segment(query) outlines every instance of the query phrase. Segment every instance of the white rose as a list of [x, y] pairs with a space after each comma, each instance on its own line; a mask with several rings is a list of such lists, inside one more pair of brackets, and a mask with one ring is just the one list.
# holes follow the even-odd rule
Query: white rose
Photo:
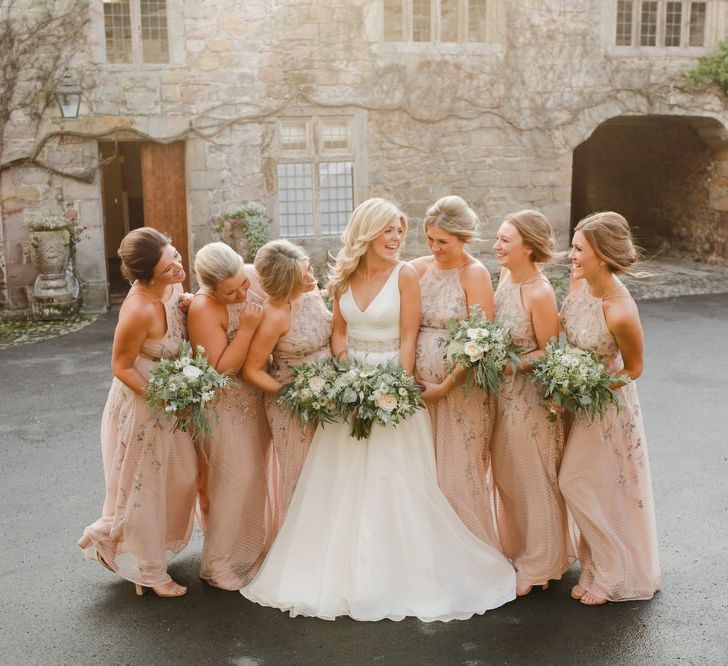
[[187, 378], [191, 380], [195, 380], [200, 377], [204, 373], [200, 369], [192, 365], [187, 365], [182, 368], [182, 374]]
[[476, 340], [483, 334], [487, 334], [487, 330], [483, 329], [481, 334], [481, 329], [473, 328], [467, 328], [466, 333], [467, 337], [471, 340]]
[[325, 389], [326, 383], [324, 379], [320, 377], [315, 376], [310, 379], [308, 383], [309, 388], [316, 393], [319, 393]]
[[376, 402], [377, 406], [387, 412], [392, 412], [397, 406], [397, 399], [395, 395], [391, 394], [386, 394], [379, 397]]
[[483, 355], [483, 348], [479, 345], [472, 341], [468, 341], [470, 342], [465, 343], [463, 349], [464, 353], [468, 355], [471, 362], [475, 362], [480, 359]]

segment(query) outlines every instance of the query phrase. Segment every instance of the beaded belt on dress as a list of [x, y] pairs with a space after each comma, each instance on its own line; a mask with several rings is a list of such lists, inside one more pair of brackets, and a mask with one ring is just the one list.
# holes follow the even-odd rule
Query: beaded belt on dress
[[400, 342], [400, 338], [393, 338], [381, 341], [374, 341], [357, 339], [350, 336], [348, 339], [348, 346], [351, 351], [364, 352], [391, 352], [399, 350]]

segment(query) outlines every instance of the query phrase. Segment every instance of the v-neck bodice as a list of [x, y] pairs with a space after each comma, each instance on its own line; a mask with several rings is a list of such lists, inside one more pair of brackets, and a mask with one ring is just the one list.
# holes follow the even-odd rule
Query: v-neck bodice
[[349, 338], [371, 342], [387, 342], [399, 338], [400, 314], [400, 296], [398, 282], [398, 276], [403, 263], [399, 261], [380, 290], [366, 308], [362, 311], [354, 300], [350, 286], [340, 298], [340, 307], [342, 315], [347, 324]]

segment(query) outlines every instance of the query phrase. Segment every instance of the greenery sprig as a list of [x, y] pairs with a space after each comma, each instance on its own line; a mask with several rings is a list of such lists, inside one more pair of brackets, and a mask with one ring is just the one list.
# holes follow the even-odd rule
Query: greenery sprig
[[728, 95], [728, 41], [721, 41], [718, 45], [716, 54], [700, 58], [698, 64], [685, 72], [685, 76], [691, 81], [696, 84], [705, 86], [713, 84], [719, 85], [725, 94]]

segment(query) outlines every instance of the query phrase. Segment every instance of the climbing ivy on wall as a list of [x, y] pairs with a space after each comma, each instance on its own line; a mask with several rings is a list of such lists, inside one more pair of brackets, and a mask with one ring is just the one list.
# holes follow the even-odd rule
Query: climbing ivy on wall
[[698, 65], [685, 72], [686, 77], [695, 84], [704, 85], [718, 84], [722, 89], [724, 93], [728, 96], [728, 41], [721, 41], [718, 46], [717, 52], [713, 55], [700, 58]]

